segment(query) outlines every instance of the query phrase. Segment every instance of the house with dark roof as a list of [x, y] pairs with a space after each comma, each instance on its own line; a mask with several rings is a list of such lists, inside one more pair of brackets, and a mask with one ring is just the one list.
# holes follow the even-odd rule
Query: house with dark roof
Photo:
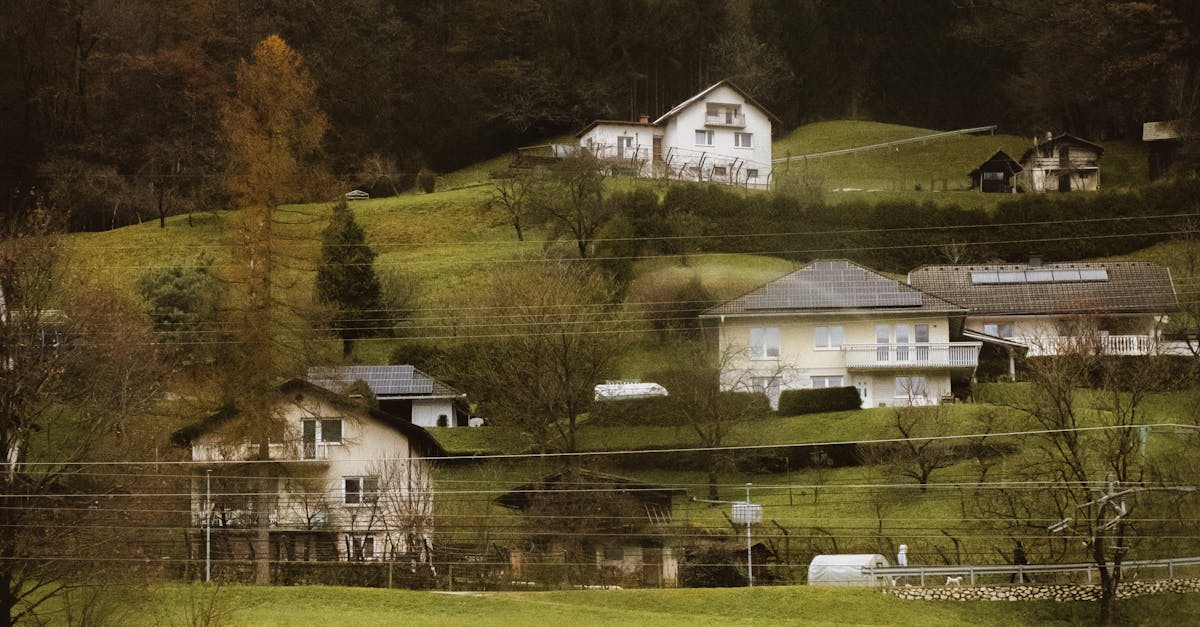
[[1035, 141], [1034, 146], [1025, 152], [1019, 162], [1024, 170], [1017, 175], [1018, 187], [1029, 192], [1046, 192], [1097, 191], [1099, 187], [1099, 161], [1104, 149], [1099, 145], [1068, 134], [1054, 135], [1048, 134], [1043, 141]]
[[712, 85], [674, 107], [653, 121], [644, 115], [636, 121], [596, 120], [577, 133], [580, 148], [600, 159], [611, 163], [616, 170], [643, 176], [695, 181], [708, 181], [764, 189], [770, 184], [772, 167], [772, 120], [779, 120], [739, 87], [726, 79]]
[[547, 569], [547, 578], [559, 577], [563, 567], [574, 569], [569, 579], [579, 583], [647, 587], [673, 587], [678, 585], [679, 535], [671, 526], [673, 498], [686, 496], [686, 491], [578, 467], [569, 467], [559, 472], [516, 487], [496, 498], [497, 505], [522, 512], [527, 521], [529, 530], [524, 545], [509, 549], [512, 577], [540, 580], [538, 568]]
[[1035, 260], [1024, 264], [924, 265], [910, 272], [908, 282], [913, 287], [967, 309], [963, 335], [977, 339], [1014, 345], [1027, 349], [1030, 356], [1050, 355], [1087, 348], [1114, 355], [1145, 355], [1160, 351], [1160, 332], [1167, 315], [1179, 307], [1169, 269], [1149, 262], [1044, 263]]
[[[432, 563], [433, 489], [430, 458], [445, 456], [443, 448], [421, 427], [304, 380], [292, 379], [280, 385], [268, 416], [248, 417], [235, 408], [225, 409], [174, 433], [173, 443], [191, 450], [191, 520], [198, 556], [202, 558], [207, 539], [213, 558], [219, 561], [261, 558], [265, 551], [271, 561], [396, 561]], [[246, 420], [264, 421], [267, 442], [250, 442]]]
[[348, 393], [356, 382], [361, 381], [367, 385], [375, 396], [381, 410], [422, 427], [452, 427], [469, 426], [470, 413], [465, 394], [409, 365], [374, 365], [368, 366], [314, 367], [309, 369], [307, 379], [312, 383], [340, 394]]
[[951, 395], [951, 382], [969, 380], [976, 366], [981, 342], [953, 342], [967, 309], [847, 260], [818, 260], [734, 299], [707, 310], [702, 317], [719, 321], [720, 349], [726, 364], [721, 375], [724, 389], [763, 390], [776, 408], [782, 390], [851, 386], [857, 387], [864, 407], [933, 404]]
[[1022, 166], [1001, 149], [978, 167], [969, 173], [972, 183], [972, 189], [978, 190], [985, 193], [1014, 193], [1016, 189], [1016, 175], [1023, 170]]

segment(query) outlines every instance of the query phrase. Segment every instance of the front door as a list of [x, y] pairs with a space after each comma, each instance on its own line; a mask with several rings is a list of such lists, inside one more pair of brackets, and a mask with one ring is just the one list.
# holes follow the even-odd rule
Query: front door
[[872, 380], [868, 377], [855, 377], [854, 384], [858, 391], [862, 402], [861, 407], [866, 408], [873, 407], [872, 392]]

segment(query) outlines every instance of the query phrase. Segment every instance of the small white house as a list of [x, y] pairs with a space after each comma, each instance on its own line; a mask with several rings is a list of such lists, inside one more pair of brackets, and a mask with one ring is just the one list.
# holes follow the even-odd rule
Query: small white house
[[1048, 135], [1044, 140], [1025, 152], [1020, 161], [1023, 170], [1016, 175], [1020, 187], [1030, 192], [1046, 192], [1097, 191], [1099, 187], [1099, 161], [1104, 149], [1096, 144], [1071, 135]]
[[643, 176], [695, 181], [707, 181], [765, 189], [771, 182], [772, 140], [772, 119], [778, 119], [731, 82], [723, 79], [673, 108], [652, 122], [646, 116], [634, 121], [596, 120], [577, 134], [582, 149], [611, 164], [613, 170]]
[[651, 382], [629, 381], [609, 381], [603, 384], [596, 385], [594, 389], [594, 400], [603, 401], [637, 399], [670, 395], [661, 384]]
[[367, 383], [383, 411], [406, 420], [419, 427], [457, 427], [470, 425], [470, 417], [465, 394], [409, 365], [374, 365], [370, 366], [316, 367], [309, 368], [308, 381], [338, 393], [347, 393], [356, 381]]

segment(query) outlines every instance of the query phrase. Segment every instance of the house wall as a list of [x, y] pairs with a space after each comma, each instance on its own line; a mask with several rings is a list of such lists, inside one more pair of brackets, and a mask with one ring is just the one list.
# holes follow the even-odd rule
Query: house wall
[[1099, 170], [1097, 166], [1100, 155], [1097, 151], [1088, 147], [1069, 143], [1054, 144], [1049, 154], [1033, 154], [1022, 164], [1026, 170], [1018, 175], [1028, 191], [1043, 192], [1052, 192], [1058, 190], [1061, 151], [1065, 148], [1069, 149], [1069, 162], [1071, 168], [1091, 168], [1071, 171], [1071, 191], [1097, 191], [1099, 187]]
[[[722, 355], [732, 355], [722, 375], [724, 389], [748, 389], [752, 377], [778, 377], [781, 390], [811, 389], [813, 376], [843, 376], [843, 385], [859, 387], [866, 406], [909, 404], [910, 398], [895, 394], [896, 376], [921, 376], [926, 378], [926, 399], [935, 400], [950, 393], [950, 373], [948, 369], [920, 368], [910, 370], [902, 368], [884, 371], [862, 370], [849, 371], [846, 367], [844, 350], [815, 348], [815, 327], [841, 325], [844, 330], [843, 344], [876, 344], [876, 324], [898, 325], [909, 324], [911, 344], [913, 324], [930, 324], [930, 344], [950, 342], [949, 318], [945, 316], [904, 315], [871, 317], [830, 315], [799, 318], [779, 316], [726, 318], [720, 328], [720, 349]], [[750, 359], [747, 348], [751, 331], [755, 327], [775, 327], [780, 329], [780, 355], [778, 359]]]
[[[966, 318], [963, 328], [985, 334], [985, 326], [991, 324], [1002, 325], [1007, 324], [1012, 326], [1011, 339], [1027, 345], [1043, 354], [1058, 352], [1054, 338], [1067, 338], [1101, 332], [1109, 336], [1137, 336], [1149, 338], [1144, 345], [1147, 352], [1154, 349], [1162, 325], [1159, 316], [1148, 314], [1131, 315], [1077, 316], [1049, 315], [973, 315]], [[1081, 333], [1081, 324], [1089, 325], [1086, 332]], [[1124, 353], [1130, 354], [1130, 350], [1117, 350]], [[1136, 349], [1134, 353], [1142, 352]]]
[[[735, 90], [725, 85], [721, 85], [668, 120], [663, 129], [663, 153], [665, 158], [671, 147], [675, 149], [670, 167], [678, 173], [680, 166], [691, 167], [699, 162], [702, 154], [706, 155], [705, 164], [699, 175], [703, 180], [707, 180], [713, 164], [724, 164], [728, 167], [734, 167], [734, 162], [742, 163], [738, 183], [748, 183], [752, 186], [766, 187], [770, 181], [772, 151], [771, 138], [772, 124], [765, 112], [749, 102]], [[744, 128], [734, 128], [706, 125], [705, 116], [709, 102], [740, 105], [746, 124]], [[753, 148], [734, 147], [734, 132], [747, 132], [753, 134]], [[713, 146], [697, 146], [694, 132], [698, 130], [713, 130]], [[746, 168], [758, 169], [758, 177], [750, 181], [745, 180]]]
[[[580, 137], [580, 146], [596, 157], [602, 159], [610, 159], [637, 160], [641, 176], [648, 176], [652, 174], [651, 165], [654, 135], [662, 132], [654, 127], [638, 124], [623, 124], [599, 123]], [[632, 143], [630, 149], [625, 150], [622, 155], [618, 150], [618, 137], [629, 137]]]
[[[455, 427], [455, 414], [452, 399], [430, 399], [428, 400], [412, 400], [411, 420], [413, 424], [423, 427]], [[439, 425], [439, 416], [446, 416], [446, 425]]]

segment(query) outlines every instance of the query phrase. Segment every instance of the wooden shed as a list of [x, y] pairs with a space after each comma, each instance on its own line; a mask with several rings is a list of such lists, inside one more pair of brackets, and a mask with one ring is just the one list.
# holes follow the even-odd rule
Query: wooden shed
[[972, 181], [972, 188], [986, 193], [1014, 193], [1016, 189], [1016, 174], [1023, 170], [1022, 166], [1015, 160], [1002, 150], [999, 150], [969, 174]]

